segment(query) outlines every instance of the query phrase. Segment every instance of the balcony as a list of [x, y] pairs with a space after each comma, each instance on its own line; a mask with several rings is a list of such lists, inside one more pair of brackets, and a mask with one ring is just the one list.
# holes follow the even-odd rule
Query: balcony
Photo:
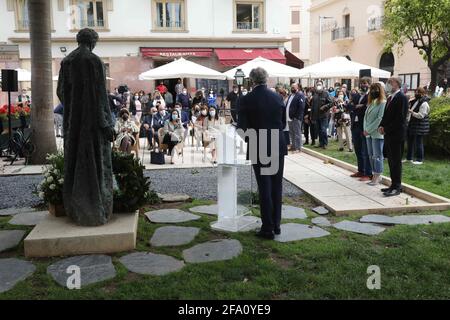
[[263, 31], [263, 24], [260, 22], [236, 22], [236, 31]]
[[382, 30], [383, 28], [383, 17], [375, 17], [377, 18], [372, 18], [368, 20], [368, 32], [377, 32]]
[[353, 27], [344, 27], [342, 28], [337, 28], [333, 30], [332, 31], [332, 41], [353, 41], [354, 39], [355, 28]]
[[154, 30], [165, 31], [181, 31], [185, 30], [185, 22], [180, 20], [158, 20], [153, 24], [153, 28]]
[[105, 28], [105, 21], [103, 20], [98, 20], [91, 19], [87, 20], [81, 20], [80, 23], [80, 28]]

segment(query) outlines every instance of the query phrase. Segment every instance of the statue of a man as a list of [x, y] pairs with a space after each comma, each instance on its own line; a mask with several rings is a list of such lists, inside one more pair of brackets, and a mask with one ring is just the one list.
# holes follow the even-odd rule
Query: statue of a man
[[111, 142], [113, 138], [113, 123], [107, 97], [104, 65], [100, 58], [92, 52], [98, 40], [98, 35], [93, 29], [82, 29], [77, 36], [78, 48], [69, 54], [61, 63], [57, 92], [58, 96], [64, 107], [64, 176], [63, 199], [66, 213], [76, 223], [83, 226], [98, 226], [107, 223], [112, 214], [113, 202], [113, 179], [111, 153]]

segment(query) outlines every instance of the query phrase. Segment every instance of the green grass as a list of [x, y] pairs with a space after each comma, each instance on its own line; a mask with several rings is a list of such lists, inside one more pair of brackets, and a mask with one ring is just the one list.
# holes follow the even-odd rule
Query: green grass
[[[282, 243], [258, 240], [252, 233], [226, 234], [210, 230], [209, 226], [215, 217], [202, 215], [202, 219], [178, 225], [199, 227], [202, 231], [191, 245], [174, 248], [151, 248], [148, 242], [158, 225], [150, 223], [141, 215], [139, 222], [137, 250], [165, 254], [181, 259], [183, 249], [208, 240], [222, 238], [232, 238], [240, 241], [244, 249], [240, 256], [229, 261], [200, 264], [189, 264], [179, 272], [160, 277], [139, 275], [128, 272], [117, 260], [126, 253], [113, 255], [113, 262], [117, 271], [116, 278], [78, 290], [69, 290], [58, 286], [46, 272], [47, 266], [59, 259], [31, 259], [38, 269], [33, 276], [21, 282], [11, 290], [0, 295], [0, 299], [450, 299], [450, 224], [422, 226], [398, 226], [390, 228], [380, 235], [372, 237], [345, 232], [329, 228], [331, 236], [290, 243]], [[382, 286], [381, 290], [367, 290], [367, 268], [371, 265], [380, 265]], [[307, 195], [294, 199], [285, 199], [285, 203], [304, 206], [310, 218], [316, 215], [308, 209], [316, 205]], [[23, 258], [23, 243], [16, 249], [0, 254], [0, 258], [13, 257]], [[197, 200], [189, 204], [169, 206], [184, 209], [209, 202]], [[10, 218], [0, 218], [0, 230], [15, 228], [7, 223]], [[296, 222], [310, 224], [310, 220], [297, 220]], [[344, 219], [331, 217], [335, 221]]]
[[[445, 197], [450, 199], [450, 159], [441, 158], [431, 155], [426, 154], [424, 164], [422, 165], [414, 165], [409, 162], [403, 163], [403, 182]], [[346, 150], [342, 152], [338, 151], [338, 142], [330, 139], [328, 149], [324, 150], [324, 149], [305, 146], [310, 149], [342, 161], [355, 165], [357, 164], [356, 156], [354, 152], [349, 152]], [[384, 175], [389, 176], [389, 168], [387, 160], [385, 160]]]

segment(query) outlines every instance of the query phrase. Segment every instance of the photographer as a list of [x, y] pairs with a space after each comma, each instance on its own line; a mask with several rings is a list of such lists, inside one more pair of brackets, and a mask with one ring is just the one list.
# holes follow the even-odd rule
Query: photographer
[[353, 151], [351, 131], [350, 129], [351, 121], [349, 111], [347, 107], [347, 103], [345, 101], [345, 96], [343, 91], [337, 91], [337, 97], [333, 106], [332, 111], [334, 114], [339, 144], [339, 152], [344, 150], [344, 135], [345, 133], [345, 138], [349, 152]]

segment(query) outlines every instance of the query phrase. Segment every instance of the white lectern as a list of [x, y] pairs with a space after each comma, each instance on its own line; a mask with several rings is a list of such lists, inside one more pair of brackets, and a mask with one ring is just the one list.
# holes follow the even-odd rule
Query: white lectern
[[225, 125], [220, 128], [217, 133], [216, 138], [218, 169], [218, 188], [217, 192], [218, 202], [218, 221], [213, 223], [211, 227], [216, 230], [232, 232], [248, 231], [259, 225], [260, 219], [254, 216], [248, 215], [251, 211], [251, 199], [245, 204], [238, 204], [239, 192], [238, 194], [237, 176], [239, 167], [247, 167], [251, 172], [251, 162], [245, 159], [245, 152], [237, 151], [243, 144], [241, 137], [237, 134], [234, 126], [230, 125]]

